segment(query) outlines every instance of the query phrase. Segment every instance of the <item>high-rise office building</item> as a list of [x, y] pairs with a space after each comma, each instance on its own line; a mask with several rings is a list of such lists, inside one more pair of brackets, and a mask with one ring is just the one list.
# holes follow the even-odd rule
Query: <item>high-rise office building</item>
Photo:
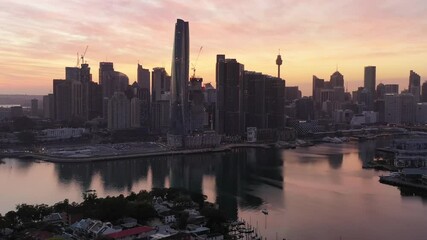
[[382, 83], [381, 83], [377, 85], [376, 89], [376, 93], [377, 99], [384, 99], [384, 95], [386, 94], [385, 85]]
[[33, 116], [37, 116], [38, 114], [38, 99], [32, 99], [31, 102], [31, 115]]
[[243, 108], [244, 114], [244, 123], [245, 129], [248, 127], [255, 127], [259, 129], [264, 129], [268, 128], [275, 129], [283, 128], [285, 124], [284, 104], [285, 102], [285, 81], [279, 78], [266, 75], [256, 72], [251, 72], [245, 71], [244, 76], [244, 94], [243, 98], [244, 104]]
[[91, 120], [95, 118], [102, 117], [103, 115], [103, 105], [102, 101], [103, 99], [102, 86], [97, 83], [90, 81], [91, 82], [84, 83], [84, 85], [86, 89], [85, 94], [87, 94], [86, 97], [87, 112], [88, 120]]
[[184, 135], [188, 133], [188, 92], [189, 70], [189, 26], [188, 22], [178, 19], [176, 23], [175, 28], [172, 63], [171, 80], [171, 112], [170, 117], [171, 121], [170, 126], [170, 133], [177, 135]]
[[54, 119], [58, 121], [67, 121], [71, 120], [72, 116], [72, 110], [71, 112], [72, 106], [72, 90], [71, 92], [72, 85], [72, 81], [62, 80], [58, 79], [54, 79], [53, 82], [54, 107]]
[[65, 79], [69, 81], [80, 81], [80, 68], [76, 67], [66, 67], [65, 70]]
[[202, 86], [203, 78], [190, 78], [189, 92], [188, 90], [189, 97], [188, 95], [189, 103], [189, 128], [191, 132], [199, 132], [203, 131], [204, 127], [205, 113], [205, 100], [203, 91]]
[[52, 119], [53, 121], [54, 117], [54, 96], [53, 94], [49, 94], [44, 96], [43, 97], [43, 117], [45, 118]]
[[427, 102], [427, 81], [425, 81], [422, 85], [422, 92], [421, 101], [423, 102]]
[[395, 124], [399, 124], [400, 122], [400, 111], [399, 98], [398, 94], [394, 93], [390, 94], [385, 94], [384, 99], [384, 111], [385, 111], [384, 115], [384, 119], [386, 123]]
[[150, 89], [150, 73], [149, 69], [145, 69], [141, 66], [143, 65], [138, 64], [137, 69], [137, 82], [139, 86], [143, 89]]
[[170, 91], [171, 79], [164, 68], [153, 68], [152, 75], [152, 89], [151, 94], [152, 98], [151, 98], [153, 102], [161, 100], [161, 95], [166, 93]]
[[129, 79], [126, 74], [119, 72], [114, 70], [113, 63], [109, 62], [100, 62], [99, 77], [99, 82], [102, 87], [103, 91], [103, 97], [106, 98], [111, 98], [114, 94], [116, 92], [124, 92], [127, 88], [129, 84]]
[[334, 87], [343, 87], [344, 89], [344, 76], [338, 71], [334, 72], [330, 77], [330, 82], [333, 88]]
[[302, 95], [301, 91], [300, 91], [298, 86], [289, 86], [285, 87], [285, 100], [289, 102], [294, 100], [299, 99], [303, 96]]
[[308, 97], [304, 97], [295, 101], [295, 114], [296, 119], [301, 120], [309, 121], [314, 119], [314, 110], [313, 108], [314, 106], [312, 98]]
[[122, 92], [115, 92], [113, 96], [108, 100], [108, 128], [113, 130], [120, 129], [125, 129], [130, 127], [130, 103], [126, 95]]
[[405, 124], [414, 124], [416, 120], [416, 100], [415, 96], [411, 93], [402, 93], [399, 95], [400, 115], [400, 123]]
[[244, 69], [244, 65], [239, 63], [234, 59], [226, 59], [224, 55], [217, 55], [216, 68], [216, 76], [217, 98], [215, 120], [215, 129], [217, 133], [232, 136], [242, 134], [245, 132], [243, 122], [244, 116], [242, 111], [243, 101], [243, 89]]
[[315, 110], [318, 110], [321, 106], [321, 91], [324, 87], [325, 86], [325, 82], [324, 79], [321, 79], [316, 76], [313, 75], [312, 84], [312, 95], [315, 106]]
[[141, 101], [139, 98], [135, 97], [133, 97], [130, 102], [130, 127], [135, 128], [139, 128], [141, 125]]
[[409, 82], [409, 89], [408, 87], [409, 93], [413, 94], [416, 102], [420, 102], [420, 84], [421, 80], [420, 75], [419, 75], [415, 72], [412, 70], [410, 71]]
[[385, 92], [385, 94], [399, 94], [399, 85], [397, 84], [385, 84], [384, 86]]
[[374, 100], [375, 96], [376, 78], [376, 67], [374, 66], [366, 66], [364, 70], [364, 88], [367, 89], [368, 93], [371, 94], [371, 95]]

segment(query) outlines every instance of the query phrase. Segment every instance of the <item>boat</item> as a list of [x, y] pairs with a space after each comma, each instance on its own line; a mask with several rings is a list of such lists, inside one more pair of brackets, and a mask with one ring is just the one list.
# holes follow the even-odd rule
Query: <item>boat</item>
[[261, 212], [266, 215], [268, 215], [268, 210], [267, 209], [263, 209]]

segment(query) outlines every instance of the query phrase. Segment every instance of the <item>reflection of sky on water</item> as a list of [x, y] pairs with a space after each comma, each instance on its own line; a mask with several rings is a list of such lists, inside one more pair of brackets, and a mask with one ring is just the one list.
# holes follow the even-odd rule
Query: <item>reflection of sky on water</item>
[[[206, 194], [209, 201], [216, 202], [223, 211], [231, 218], [243, 217], [254, 226], [258, 223], [260, 231], [268, 238], [275, 238], [276, 231], [280, 239], [284, 237], [291, 239], [337, 239], [341, 236], [345, 239], [409, 239], [414, 239], [427, 232], [422, 223], [427, 222], [427, 214], [426, 201], [409, 191], [400, 191], [396, 188], [378, 183], [378, 176], [384, 173], [361, 169], [363, 162], [373, 160], [375, 148], [385, 143], [368, 141], [363, 143], [328, 144], [282, 151], [258, 149], [241, 149], [230, 152], [200, 155], [172, 156], [104, 162], [69, 164], [36, 163], [6, 159], [4, 164], [0, 165], [0, 189], [3, 194], [0, 200], [0, 212], [5, 212], [21, 202], [36, 203], [52, 203], [67, 198], [73, 201], [81, 201], [81, 191], [95, 188], [100, 196], [113, 195], [157, 187], [180, 187]], [[269, 214], [266, 218], [259, 210], [265, 208], [269, 209]], [[387, 230], [378, 228], [378, 223], [387, 226]]]

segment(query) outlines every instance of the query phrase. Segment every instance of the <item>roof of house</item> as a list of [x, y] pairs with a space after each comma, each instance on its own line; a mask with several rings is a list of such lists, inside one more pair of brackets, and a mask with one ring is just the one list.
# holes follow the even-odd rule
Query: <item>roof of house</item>
[[114, 233], [106, 235], [107, 237], [114, 238], [120, 238], [135, 235], [152, 231], [154, 230], [154, 228], [146, 226], [140, 226], [142, 227], [138, 227], [130, 229], [129, 229]]

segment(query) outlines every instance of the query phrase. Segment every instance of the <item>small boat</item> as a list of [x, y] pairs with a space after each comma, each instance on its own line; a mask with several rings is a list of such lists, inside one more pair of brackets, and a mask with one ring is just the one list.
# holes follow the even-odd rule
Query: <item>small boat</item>
[[268, 215], [268, 210], [267, 209], [263, 209], [261, 212], [266, 215]]

